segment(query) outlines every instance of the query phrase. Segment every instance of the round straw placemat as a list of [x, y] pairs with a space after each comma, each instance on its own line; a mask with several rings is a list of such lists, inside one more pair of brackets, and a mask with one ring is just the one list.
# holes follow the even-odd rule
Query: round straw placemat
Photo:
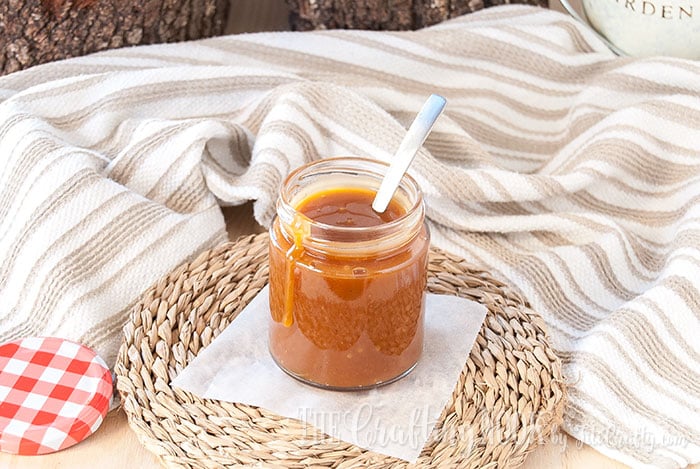
[[[268, 281], [267, 234], [250, 236], [212, 249], [176, 269], [148, 290], [132, 311], [116, 364], [117, 385], [130, 425], [143, 444], [167, 466], [197, 468], [249, 465], [288, 467], [330, 466], [335, 467], [405, 467], [407, 462], [378, 454], [330, 437], [301, 421], [281, 417], [264, 409], [241, 404], [204, 399], [169, 385], [178, 373], [229, 324]], [[560, 423], [565, 393], [560, 362], [550, 347], [542, 320], [517, 292], [463, 260], [433, 249], [430, 257], [428, 288], [433, 293], [456, 295], [482, 303], [488, 308], [487, 316], [452, 395], [418, 460], [418, 466], [479, 468], [516, 467]]]

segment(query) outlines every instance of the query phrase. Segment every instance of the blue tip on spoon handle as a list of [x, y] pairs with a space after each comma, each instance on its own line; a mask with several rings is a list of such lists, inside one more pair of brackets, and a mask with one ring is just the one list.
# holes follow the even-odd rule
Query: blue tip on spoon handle
[[430, 132], [435, 122], [442, 112], [446, 104], [446, 99], [433, 93], [425, 103], [408, 130], [397, 151], [383, 179], [372, 205], [373, 210], [378, 213], [383, 213], [386, 209], [400, 183], [403, 176]]

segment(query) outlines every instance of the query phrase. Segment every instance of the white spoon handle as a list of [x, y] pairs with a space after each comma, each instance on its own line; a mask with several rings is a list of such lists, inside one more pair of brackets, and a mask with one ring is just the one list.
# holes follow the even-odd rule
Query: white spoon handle
[[435, 122], [442, 112], [447, 101], [441, 96], [433, 94], [427, 100], [411, 125], [400, 145], [383, 179], [372, 205], [373, 210], [378, 213], [383, 213], [387, 208], [405, 173], [430, 132]]

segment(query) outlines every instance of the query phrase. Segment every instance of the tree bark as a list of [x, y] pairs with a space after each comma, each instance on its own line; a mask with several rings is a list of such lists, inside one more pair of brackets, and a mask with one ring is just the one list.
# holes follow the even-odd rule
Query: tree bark
[[293, 30], [334, 29], [406, 30], [416, 29], [435, 24], [450, 18], [491, 6], [514, 3], [521, 3], [547, 7], [548, 0], [356, 0], [286, 0], [290, 7], [290, 25]]
[[85, 54], [106, 49], [133, 45], [190, 40], [221, 34], [226, 24], [230, 0], [0, 0], [0, 74], [5, 74], [46, 62]]

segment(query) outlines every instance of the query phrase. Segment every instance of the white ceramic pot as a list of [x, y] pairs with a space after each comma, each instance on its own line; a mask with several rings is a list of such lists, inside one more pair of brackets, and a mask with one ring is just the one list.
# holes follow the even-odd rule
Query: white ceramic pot
[[629, 55], [644, 57], [648, 56], [663, 55], [700, 60], [700, 0], [582, 0], [584, 12], [590, 25], [617, 47]]

